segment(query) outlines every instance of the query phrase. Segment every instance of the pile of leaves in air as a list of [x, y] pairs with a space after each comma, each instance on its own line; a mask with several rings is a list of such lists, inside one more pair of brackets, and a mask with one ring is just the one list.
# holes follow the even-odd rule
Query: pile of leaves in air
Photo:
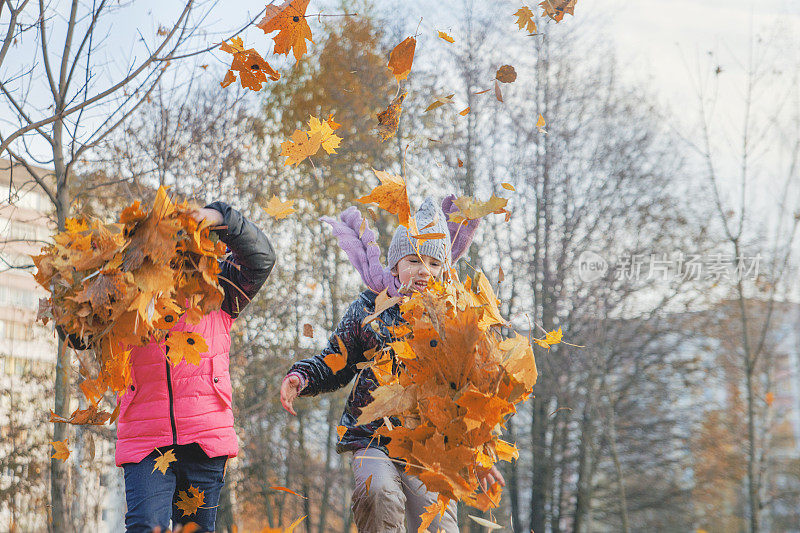
[[[218, 283], [219, 259], [226, 250], [225, 244], [217, 240], [208, 223], [195, 221], [188, 203], [174, 204], [161, 187], [150, 210], [144, 210], [138, 200], [121, 212], [118, 224], [107, 224], [95, 219], [68, 219], [65, 232], [58, 233], [34, 260], [38, 270], [34, 279], [50, 293], [49, 299], [40, 301], [39, 318], [46, 323], [51, 319], [67, 334], [81, 339], [83, 344], [93, 348], [99, 368], [99, 375], [92, 377], [83, 364], [81, 388], [91, 405], [88, 409], [77, 411], [68, 419], [53, 416], [54, 421], [101, 424], [114, 416], [98, 410], [98, 403], [106, 391], [121, 392], [130, 384], [129, 351], [131, 347], [145, 345], [153, 340], [161, 340], [183, 313], [188, 322], [197, 323], [203, 315], [221, 305], [224, 293]], [[199, 361], [199, 353], [204, 351], [202, 338], [188, 340], [192, 333], [181, 332], [168, 342], [186, 344], [169, 355], [174, 365], [184, 358], [190, 362]]]
[[[397, 415], [403, 426], [385, 425], [378, 430], [379, 435], [392, 438], [387, 447], [390, 455], [407, 462], [406, 470], [421, 479], [428, 489], [440, 493], [439, 501], [427, 510], [421, 531], [439, 514], [444, 511], [449, 500], [460, 500], [483, 511], [498, 505], [502, 488], [496, 483], [486, 492], [480, 490], [477, 468], [487, 469], [500, 460], [509, 461], [519, 456], [516, 447], [499, 438], [505, 419], [516, 411], [515, 405], [529, 397], [537, 377], [536, 363], [529, 339], [518, 334], [504, 339], [497, 327], [506, 324], [499, 312], [497, 299], [486, 277], [481, 273], [461, 283], [452, 272], [450, 280], [430, 283], [427, 291], [414, 294], [399, 305], [405, 324], [393, 327], [396, 340], [385, 350], [374, 354], [370, 365], [380, 385], [372, 394], [374, 400], [363, 408], [358, 424]], [[535, 339], [541, 345], [545, 340]]]

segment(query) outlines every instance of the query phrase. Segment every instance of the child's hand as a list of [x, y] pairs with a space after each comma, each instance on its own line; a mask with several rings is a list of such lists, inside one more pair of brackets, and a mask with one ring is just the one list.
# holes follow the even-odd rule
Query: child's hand
[[207, 208], [202, 208], [193, 212], [192, 215], [198, 223], [205, 219], [213, 226], [218, 226], [223, 224], [224, 219], [221, 213], [215, 209]]
[[301, 390], [301, 380], [297, 375], [291, 374], [284, 378], [281, 387], [281, 401], [283, 408], [291, 414], [297, 416], [296, 412], [293, 408], [293, 401], [299, 394]]
[[478, 477], [481, 488], [485, 491], [487, 491], [489, 487], [496, 483], [499, 483], [501, 487], [505, 487], [505, 482], [503, 476], [494, 465], [490, 469], [483, 471], [483, 469], [479, 469], [478, 473]]

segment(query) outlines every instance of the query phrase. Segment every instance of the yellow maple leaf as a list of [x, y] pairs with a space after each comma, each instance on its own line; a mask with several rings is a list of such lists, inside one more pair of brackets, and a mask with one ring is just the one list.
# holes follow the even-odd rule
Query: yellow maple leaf
[[329, 154], [336, 154], [335, 148], [337, 148], [342, 140], [342, 138], [332, 132], [336, 129], [332, 125], [340, 126], [333, 120], [332, 114], [327, 121], [321, 121], [316, 117], [310, 117], [308, 122], [309, 128], [308, 132], [309, 136], [319, 133], [321, 134], [321, 147]]
[[400, 176], [390, 174], [384, 171], [379, 171], [372, 169], [382, 184], [374, 188], [369, 195], [361, 197], [356, 200], [361, 203], [376, 203], [382, 208], [398, 216], [400, 225], [408, 227], [410, 219], [410, 209], [405, 180]]
[[173, 450], [171, 449], [161, 455], [154, 461], [154, 465], [153, 469], [151, 473], [158, 469], [162, 474], [166, 474], [166, 472], [169, 467], [170, 463], [171, 463], [177, 460]]
[[528, 6], [522, 6], [514, 15], [518, 17], [516, 22], [520, 30], [523, 29], [530, 34], [535, 34], [537, 31], [536, 23], [534, 19], [534, 13]]
[[173, 366], [177, 366], [184, 358], [188, 364], [199, 365], [201, 360], [201, 354], [208, 351], [208, 346], [204, 338], [200, 335], [196, 333], [188, 331], [175, 331], [170, 333], [166, 341], [167, 355]]
[[560, 327], [557, 331], [553, 331], [547, 332], [544, 339], [533, 339], [536, 344], [545, 348], [549, 349], [552, 345], [560, 343], [562, 339], [562, 331]]
[[280, 155], [288, 158], [283, 165], [297, 165], [308, 157], [317, 153], [322, 144], [322, 133], [318, 132], [311, 135], [304, 131], [300, 130], [295, 130], [290, 140], [284, 141], [281, 145], [282, 151]]
[[278, 220], [282, 219], [295, 212], [293, 207], [294, 199], [281, 202], [275, 194], [273, 196], [264, 209], [267, 214], [268, 215]]
[[204, 504], [204, 492], [193, 486], [190, 486], [188, 491], [179, 491], [179, 499], [174, 505], [183, 512], [183, 516], [189, 516], [195, 514], [200, 507]]
[[55, 453], [50, 457], [60, 460], [65, 461], [70, 455], [70, 451], [68, 447], [68, 439], [64, 439], [63, 441], [51, 441], [50, 443], [53, 447], [55, 449]]

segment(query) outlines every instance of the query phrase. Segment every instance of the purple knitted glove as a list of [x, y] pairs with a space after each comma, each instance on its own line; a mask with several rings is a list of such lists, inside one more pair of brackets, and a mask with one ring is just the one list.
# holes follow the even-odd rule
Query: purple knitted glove
[[[400, 286], [398, 278], [392, 275], [390, 270], [381, 263], [380, 256], [380, 250], [376, 242], [375, 232], [370, 228], [356, 206], [351, 206], [339, 215], [341, 222], [329, 217], [321, 217], [320, 220], [330, 224], [341, 248], [345, 251], [349, 259], [361, 276], [366, 286], [378, 293], [386, 289], [389, 296], [395, 297], [400, 295], [398, 290]], [[359, 237], [362, 220], [365, 228], [363, 234]]]
[[451, 240], [451, 254], [453, 265], [461, 257], [465, 254], [472, 241], [480, 221], [479, 219], [466, 221], [465, 223], [461, 224], [450, 221], [450, 215], [458, 211], [458, 207], [454, 203], [456, 196], [452, 194], [443, 199], [441, 206], [446, 218]]

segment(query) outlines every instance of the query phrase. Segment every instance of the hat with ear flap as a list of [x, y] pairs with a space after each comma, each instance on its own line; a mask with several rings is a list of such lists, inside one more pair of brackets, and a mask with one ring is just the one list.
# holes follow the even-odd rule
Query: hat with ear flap
[[388, 268], [393, 269], [399, 260], [408, 255], [427, 255], [436, 259], [443, 263], [449, 263], [451, 254], [451, 239], [445, 214], [437, 203], [431, 198], [426, 198], [414, 216], [417, 228], [420, 234], [442, 234], [441, 238], [429, 239], [420, 241], [409, 236], [408, 229], [403, 226], [399, 226], [394, 234], [387, 253]]

